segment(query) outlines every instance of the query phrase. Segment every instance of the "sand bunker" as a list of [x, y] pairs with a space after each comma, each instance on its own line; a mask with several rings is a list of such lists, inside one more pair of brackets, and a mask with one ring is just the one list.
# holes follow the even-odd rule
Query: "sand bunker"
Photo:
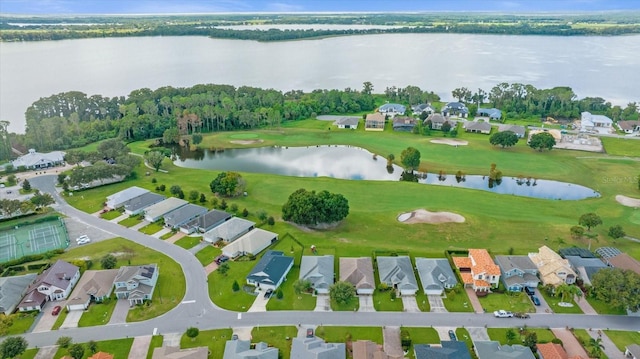
[[449, 212], [431, 212], [424, 209], [419, 209], [408, 213], [404, 213], [398, 216], [398, 221], [408, 224], [421, 223], [427, 223], [434, 224], [454, 222], [457, 223], [461, 223], [465, 222], [465, 218], [461, 215]]
[[463, 140], [449, 139], [434, 139], [430, 141], [431, 143], [440, 144], [444, 144], [452, 146], [464, 146], [468, 145], [468, 141]]
[[637, 199], [629, 197], [622, 195], [616, 195], [615, 200], [619, 203], [625, 206], [632, 207], [640, 208], [640, 199]]
[[252, 140], [235, 140], [229, 141], [234, 144], [249, 145], [263, 142], [263, 140], [259, 139], [256, 139]]

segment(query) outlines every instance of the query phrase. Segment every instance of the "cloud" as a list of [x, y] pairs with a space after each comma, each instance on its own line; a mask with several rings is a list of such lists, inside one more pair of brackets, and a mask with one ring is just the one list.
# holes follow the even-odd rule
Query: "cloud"
[[289, 4], [289, 3], [276, 2], [274, 3], [267, 3], [264, 10], [270, 12], [300, 12], [305, 10], [304, 6], [300, 5]]

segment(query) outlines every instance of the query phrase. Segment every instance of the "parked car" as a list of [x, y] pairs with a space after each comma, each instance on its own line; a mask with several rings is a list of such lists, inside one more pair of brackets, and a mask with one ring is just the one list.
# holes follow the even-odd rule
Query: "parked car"
[[531, 299], [534, 305], [539, 306], [541, 305], [541, 303], [538, 297], [534, 295], [533, 296], [532, 294]]
[[55, 316], [59, 314], [61, 310], [61, 306], [55, 306], [52, 311], [52, 315]]
[[530, 316], [528, 313], [519, 312], [515, 312], [517, 313], [514, 313], [514, 317], [523, 319], [527, 319], [531, 317]]
[[225, 262], [229, 260], [229, 257], [226, 256], [222, 254], [219, 254], [214, 260], [216, 264], [220, 265], [220, 264]]
[[82, 235], [77, 238], [76, 237], [76, 242], [84, 241], [86, 240], [90, 240], [90, 238], [86, 235]]
[[455, 332], [453, 330], [449, 330], [448, 333], [450, 340], [455, 341], [457, 341], [457, 338]]
[[264, 298], [268, 298], [266, 299], [270, 298], [273, 292], [273, 290], [271, 289], [269, 289], [265, 291]]
[[233, 333], [231, 339], [234, 340], [238, 340], [238, 338], [239, 338], [237, 334]]
[[85, 244], [90, 243], [91, 240], [88, 238], [83, 238], [85, 239], [81, 239], [76, 242], [78, 243], [76, 244], [81, 245]]
[[309, 338], [313, 338], [314, 336], [314, 330], [312, 328], [308, 328], [306, 331], [306, 337]]
[[498, 318], [509, 318], [513, 317], [513, 313], [509, 311], [501, 310], [497, 310], [499, 311], [494, 311], [494, 316]]
[[527, 294], [528, 295], [530, 296], [535, 295], [535, 291], [534, 288], [526, 287], [524, 289]]

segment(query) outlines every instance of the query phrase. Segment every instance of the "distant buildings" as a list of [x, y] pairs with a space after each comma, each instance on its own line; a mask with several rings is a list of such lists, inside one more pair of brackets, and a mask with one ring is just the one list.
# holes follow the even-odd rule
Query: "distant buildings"
[[11, 163], [16, 169], [24, 167], [26, 169], [33, 170], [40, 169], [44, 169], [60, 165], [64, 163], [64, 157], [65, 153], [60, 151], [54, 151], [47, 153], [39, 153], [34, 149], [29, 149], [28, 153], [18, 158]]

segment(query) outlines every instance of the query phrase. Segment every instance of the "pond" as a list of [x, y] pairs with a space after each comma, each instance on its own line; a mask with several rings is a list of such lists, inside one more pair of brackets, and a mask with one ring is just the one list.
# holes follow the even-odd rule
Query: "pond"
[[300, 177], [328, 177], [353, 180], [375, 180], [398, 181], [402, 178], [425, 184], [447, 186], [482, 190], [500, 194], [507, 194], [535, 198], [565, 200], [576, 200], [599, 196], [598, 192], [584, 186], [563, 182], [528, 178], [503, 177], [501, 181], [491, 181], [488, 176], [468, 175], [461, 177], [451, 174], [418, 173], [414, 176], [403, 174], [403, 169], [395, 164], [388, 169], [386, 159], [361, 148], [350, 146], [328, 145], [323, 146], [293, 147], [267, 147], [244, 149], [228, 149], [221, 151], [200, 150], [192, 151], [181, 149], [177, 152], [178, 158], [174, 163], [178, 166], [190, 168], [273, 174]]

